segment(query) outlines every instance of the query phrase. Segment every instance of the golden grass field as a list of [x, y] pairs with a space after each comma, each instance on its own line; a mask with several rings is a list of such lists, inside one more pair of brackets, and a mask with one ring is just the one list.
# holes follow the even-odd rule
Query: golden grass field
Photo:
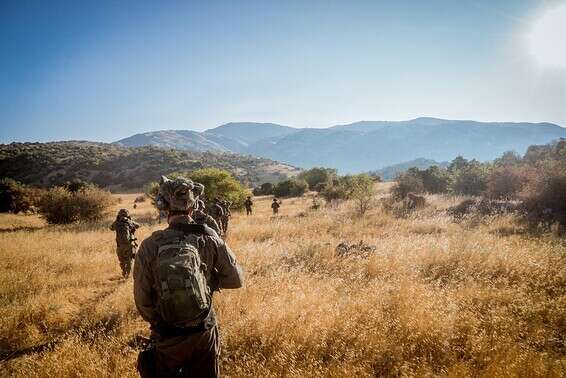
[[[535, 237], [520, 233], [511, 216], [454, 223], [442, 210], [458, 201], [449, 197], [428, 196], [429, 206], [407, 218], [396, 219], [374, 206], [365, 218], [359, 219], [350, 203], [310, 211], [310, 197], [284, 200], [279, 217], [271, 218], [270, 198], [257, 198], [253, 218], [235, 212], [227, 240], [247, 273], [245, 288], [214, 295], [220, 320], [223, 375], [230, 377], [422, 376], [479, 377], [506, 376], [566, 376], [566, 242], [550, 235]], [[102, 225], [46, 226], [35, 216], [0, 215], [0, 375], [20, 377], [136, 377], [134, 335], [147, 334], [147, 326], [137, 315], [132, 296], [132, 281], [121, 281], [113, 234], [108, 228], [113, 216]], [[361, 240], [377, 248], [367, 256], [340, 257], [334, 250], [341, 241], [356, 242]], [[137, 236], [140, 240], [164, 225], [148, 224], [153, 210], [147, 201], [133, 211], [133, 218], [145, 221]], [[131, 208], [135, 195], [121, 195], [121, 207]]]

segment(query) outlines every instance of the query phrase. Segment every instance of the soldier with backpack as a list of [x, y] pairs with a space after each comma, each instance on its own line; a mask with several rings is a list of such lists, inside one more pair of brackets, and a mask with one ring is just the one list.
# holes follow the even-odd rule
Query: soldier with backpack
[[249, 195], [244, 203], [244, 205], [246, 210], [246, 214], [247, 216], [252, 215], [253, 202], [250, 196]]
[[208, 208], [209, 215], [212, 216], [217, 223], [220, 227], [221, 231], [221, 236], [224, 235], [225, 231], [222, 226], [223, 224], [222, 219], [224, 216], [224, 208], [222, 207], [220, 199], [216, 197], [213, 202]]
[[116, 240], [117, 246], [116, 250], [122, 272], [123, 278], [128, 278], [131, 270], [131, 262], [135, 255], [137, 244], [137, 239], [135, 236], [135, 231], [141, 226], [132, 220], [127, 209], [120, 209], [115, 220], [110, 227], [110, 229], [116, 232]]
[[142, 242], [134, 264], [134, 297], [136, 306], [143, 319], [150, 323], [152, 347], [140, 353], [138, 360], [138, 370], [142, 377], [219, 377], [219, 342], [216, 318], [212, 302], [212, 293], [223, 288], [228, 289], [241, 287], [243, 283], [243, 273], [230, 249], [218, 235], [207, 226], [193, 223], [191, 216], [195, 202], [204, 190], [204, 186], [183, 178], [172, 180], [162, 176], [156, 202], [157, 207], [167, 212], [168, 228], [155, 232]]
[[223, 214], [221, 218], [222, 226], [225, 235], [226, 235], [228, 230], [229, 221], [231, 217], [231, 210], [230, 208], [232, 204], [232, 202], [225, 200], [221, 202], [221, 205], [223, 209]]

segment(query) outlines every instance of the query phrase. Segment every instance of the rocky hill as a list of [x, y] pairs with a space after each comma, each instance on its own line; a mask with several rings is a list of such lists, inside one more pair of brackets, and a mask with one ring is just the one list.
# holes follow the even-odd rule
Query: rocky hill
[[413, 120], [396, 122], [378, 121], [365, 121], [323, 129], [310, 128], [300, 129], [268, 123], [230, 123], [204, 132], [184, 131], [158, 131], [118, 141], [119, 144], [133, 146], [152, 145], [172, 147], [190, 150], [228, 151], [273, 159], [304, 168], [319, 166], [336, 168], [343, 173], [349, 173], [374, 170], [424, 157], [438, 161], [450, 161], [458, 155], [483, 161], [494, 159], [506, 151], [512, 150], [522, 154], [530, 144], [544, 144], [561, 137], [566, 137], [566, 129], [554, 124], [546, 123], [503, 123], [447, 120], [432, 118], [418, 118]]
[[43, 186], [59, 185], [75, 178], [86, 180], [114, 191], [139, 190], [148, 182], [157, 180], [162, 174], [181, 171], [189, 171], [200, 168], [213, 167], [225, 169], [231, 172], [240, 180], [251, 187], [264, 182], [276, 182], [299, 173], [298, 169], [288, 165], [279, 163], [268, 159], [224, 153], [200, 152], [183, 151], [150, 146], [146, 147], [131, 148], [101, 143], [69, 141], [69, 142], [35, 143], [14, 143], [7, 145], [0, 145], [0, 177], [10, 177], [27, 184]]

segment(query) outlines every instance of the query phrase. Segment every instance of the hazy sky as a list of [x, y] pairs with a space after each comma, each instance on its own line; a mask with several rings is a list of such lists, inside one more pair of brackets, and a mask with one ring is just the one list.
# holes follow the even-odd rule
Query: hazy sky
[[112, 141], [140, 132], [163, 129], [206, 129], [231, 121], [273, 122], [300, 127], [322, 127], [362, 120], [401, 120], [424, 116], [478, 120], [552, 122], [566, 126], [566, 1], [517, 0], [373, 1], [122, 1], [46, 1], [4, 0], [0, 2], [0, 142], [76, 139]]

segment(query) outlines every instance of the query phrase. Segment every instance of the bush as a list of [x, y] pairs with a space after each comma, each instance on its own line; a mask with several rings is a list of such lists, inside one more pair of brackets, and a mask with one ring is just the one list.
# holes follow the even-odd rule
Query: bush
[[306, 181], [308, 185], [309, 189], [313, 191], [322, 188], [320, 184], [324, 184], [329, 182], [337, 177], [337, 171], [334, 169], [323, 168], [319, 167], [317, 167], [301, 172], [297, 177], [298, 179]]
[[557, 222], [562, 225], [566, 225], [566, 164], [555, 162], [547, 162], [546, 164], [540, 165], [535, 169], [531, 171], [526, 184], [519, 196], [523, 200], [522, 205], [526, 219], [531, 225], [536, 224], [545, 223], [548, 228], [552, 223]]
[[101, 220], [107, 214], [108, 208], [112, 205], [114, 201], [110, 193], [94, 187], [89, 187], [76, 192], [71, 192], [67, 189], [63, 187], [57, 187], [48, 191], [42, 197], [39, 203], [39, 211], [48, 223], [55, 224], [67, 224], [77, 222], [89, 222]]
[[79, 179], [75, 179], [71, 181], [66, 183], [65, 183], [64, 187], [70, 192], [73, 193], [85, 190], [93, 185], [85, 181]]
[[520, 168], [509, 166], [502, 166], [494, 169], [489, 175], [487, 181], [487, 188], [485, 194], [489, 199], [499, 199], [510, 200], [515, 199], [517, 195], [522, 188], [525, 182], [525, 176]]
[[451, 186], [451, 190], [454, 194], [465, 195], [471, 195], [476, 196], [481, 194], [486, 190], [487, 186], [488, 172], [487, 168], [476, 162], [457, 170], [453, 171], [453, 180]]
[[0, 179], [0, 212], [11, 212], [15, 214], [31, 210], [37, 203], [41, 190], [34, 188], [30, 188], [22, 184], [15, 180], [9, 178]]
[[391, 190], [393, 198], [397, 200], [401, 200], [405, 198], [409, 193], [413, 193], [417, 194], [422, 193], [425, 191], [423, 182], [422, 178], [409, 171], [399, 174], [396, 179], [396, 183]]
[[273, 194], [278, 197], [298, 197], [303, 195], [308, 189], [308, 185], [306, 181], [300, 179], [292, 178], [281, 182], [276, 185], [273, 190]]
[[259, 187], [257, 187], [253, 189], [253, 193], [255, 196], [268, 195], [272, 195], [273, 193], [274, 186], [272, 183], [266, 182], [268, 183], [264, 183]]
[[250, 194], [246, 188], [231, 175], [231, 173], [225, 170], [214, 168], [197, 169], [187, 176], [194, 181], [203, 184], [205, 187], [205, 197], [206, 201], [211, 201], [216, 197], [220, 197], [232, 202], [232, 208], [242, 208], [247, 196]]

